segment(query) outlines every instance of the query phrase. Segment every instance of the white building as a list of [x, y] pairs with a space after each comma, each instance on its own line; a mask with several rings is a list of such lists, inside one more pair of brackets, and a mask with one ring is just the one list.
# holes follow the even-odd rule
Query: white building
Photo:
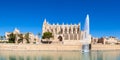
[[[22, 34], [23, 36], [23, 43], [27, 43], [27, 40], [25, 38], [25, 34], [21, 33], [16, 27], [13, 32], [6, 32], [5, 35], [7, 42], [9, 39], [9, 35], [12, 33], [16, 35], [15, 42], [16, 43], [18, 43], [19, 38], [20, 40], [19, 34]], [[29, 42], [32, 44], [35, 43], [39, 43], [40, 41], [40, 40], [36, 34], [36, 36], [32, 33], [28, 33], [29, 35], [28, 34], [29, 38]], [[27, 34], [27, 33], [26, 32], [26, 34]]]

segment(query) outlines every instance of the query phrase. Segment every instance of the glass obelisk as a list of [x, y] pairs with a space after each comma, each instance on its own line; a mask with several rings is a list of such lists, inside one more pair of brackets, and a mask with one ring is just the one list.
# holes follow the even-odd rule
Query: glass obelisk
[[89, 45], [90, 43], [89, 42], [91, 38], [90, 39], [89, 28], [89, 15], [87, 13], [85, 24], [84, 30], [83, 41], [84, 41], [82, 47], [82, 52], [89, 52]]

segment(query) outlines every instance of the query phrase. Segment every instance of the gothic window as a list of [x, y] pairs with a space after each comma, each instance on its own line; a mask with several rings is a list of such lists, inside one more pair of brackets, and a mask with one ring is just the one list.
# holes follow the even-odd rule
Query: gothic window
[[67, 28], [65, 28], [65, 34], [67, 34]]
[[65, 39], [66, 40], [68, 40], [68, 34], [66, 34]]
[[52, 34], [53, 33], [53, 29], [51, 29]]
[[47, 32], [51, 32], [48, 30], [47, 28]]
[[75, 26], [73, 29], [73, 33], [75, 33]]
[[78, 26], [77, 31], [78, 34], [80, 30]]
[[61, 30], [61, 35], [63, 33], [63, 29], [61, 28], [60, 32]]
[[55, 33], [57, 33], [57, 28], [55, 28]]
[[73, 40], [73, 34], [70, 34], [70, 40]]
[[68, 40], [68, 34], [65, 34], [64, 36], [65, 40]]
[[77, 40], [77, 34], [74, 34], [74, 40]]
[[71, 28], [69, 28], [69, 33], [71, 33]]
[[59, 41], [62, 41], [63, 37], [62, 39], [62, 36], [60, 36], [58, 37]]

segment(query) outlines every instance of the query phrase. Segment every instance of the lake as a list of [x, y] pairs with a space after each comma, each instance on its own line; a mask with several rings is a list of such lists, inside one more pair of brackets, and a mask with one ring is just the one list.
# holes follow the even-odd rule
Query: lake
[[89, 53], [83, 53], [80, 51], [0, 51], [0, 60], [120, 60], [120, 51], [118, 50], [114, 51], [92, 51]]

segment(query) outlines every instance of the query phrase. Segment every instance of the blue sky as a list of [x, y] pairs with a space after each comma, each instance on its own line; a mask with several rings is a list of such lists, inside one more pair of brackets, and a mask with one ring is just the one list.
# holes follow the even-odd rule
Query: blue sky
[[21, 32], [33, 32], [35, 34], [42, 31], [42, 25], [45, 18], [46, 18], [48, 22], [52, 24], [53, 23], [57, 23], [62, 24], [64, 22], [66, 24], [76, 24], [80, 22], [81, 24], [81, 26], [82, 30], [84, 26], [84, 22], [87, 14], [91, 15], [90, 16], [90, 31], [91, 35], [96, 37], [107, 36], [115, 36], [120, 38], [120, 27], [119, 29], [120, 23], [120, 4], [118, 0], [0, 0], [0, 35], [4, 35], [6, 31], [7, 32], [12, 32], [16, 26]]

